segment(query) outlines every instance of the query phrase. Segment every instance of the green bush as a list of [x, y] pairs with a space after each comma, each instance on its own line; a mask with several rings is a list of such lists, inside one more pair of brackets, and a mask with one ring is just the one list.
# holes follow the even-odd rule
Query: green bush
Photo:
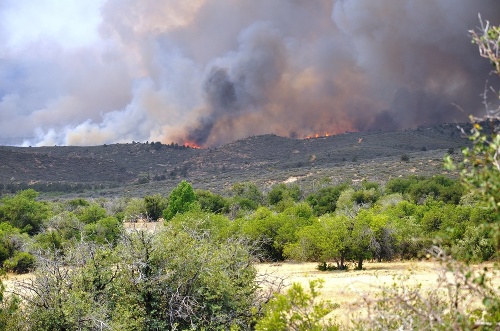
[[328, 301], [318, 300], [320, 294], [319, 290], [323, 287], [323, 280], [313, 280], [309, 282], [309, 291], [307, 291], [298, 283], [292, 284], [285, 294], [278, 294], [265, 306], [264, 315], [257, 323], [255, 327], [255, 331], [264, 331], [268, 330], [279, 331], [286, 331], [290, 330], [303, 331], [335, 331], [340, 330], [339, 326], [330, 319], [324, 319], [328, 314], [339, 306]]
[[20, 274], [31, 272], [35, 266], [35, 257], [31, 254], [27, 252], [17, 252], [13, 257], [9, 259], [4, 262], [4, 268], [8, 271], [14, 272]]

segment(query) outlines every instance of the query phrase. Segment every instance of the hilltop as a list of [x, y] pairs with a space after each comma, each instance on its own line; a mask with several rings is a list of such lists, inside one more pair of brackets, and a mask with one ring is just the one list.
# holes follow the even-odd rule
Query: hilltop
[[[48, 195], [87, 196], [113, 195], [122, 196], [138, 196], [160, 192], [169, 192], [181, 179], [187, 179], [195, 187], [221, 192], [236, 182], [253, 181], [264, 189], [277, 182], [300, 182], [306, 189], [327, 181], [336, 182], [366, 179], [383, 182], [392, 177], [412, 174], [427, 175], [442, 173], [442, 158], [448, 152], [458, 151], [469, 142], [454, 123], [436, 126], [411, 130], [343, 133], [339, 135], [306, 139], [294, 139], [271, 135], [253, 136], [227, 144], [217, 148], [197, 149], [172, 144], [148, 143], [134, 143], [79, 147], [73, 146], [23, 147], [0, 146], [0, 189], [5, 193], [25, 188], [32, 187]], [[404, 154], [409, 161], [402, 161]]]

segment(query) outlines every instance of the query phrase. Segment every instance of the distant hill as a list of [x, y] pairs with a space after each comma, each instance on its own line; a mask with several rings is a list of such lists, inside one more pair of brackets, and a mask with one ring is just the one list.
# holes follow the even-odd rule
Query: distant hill
[[[446, 152], [457, 151], [469, 142], [456, 125], [446, 124], [412, 130], [344, 133], [340, 135], [299, 140], [271, 135], [254, 136], [211, 149], [195, 149], [171, 144], [149, 143], [136, 143], [78, 147], [74, 146], [28, 147], [18, 147], [0, 146], [0, 192], [7, 193], [31, 187], [53, 196], [98, 196], [102, 195], [137, 196], [159, 192], [166, 194], [182, 179], [190, 181], [196, 187], [222, 192], [236, 182], [252, 181], [264, 188], [281, 181], [299, 181], [313, 189], [316, 182], [356, 181], [365, 178], [370, 180], [385, 181], [391, 177], [412, 174], [429, 175], [442, 172], [442, 158]], [[409, 163], [401, 160], [401, 155], [409, 156]]]

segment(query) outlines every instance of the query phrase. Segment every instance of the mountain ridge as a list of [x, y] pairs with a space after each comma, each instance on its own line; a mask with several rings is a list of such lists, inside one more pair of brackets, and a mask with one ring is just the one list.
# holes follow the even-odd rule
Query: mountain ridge
[[[304, 176], [304, 171], [314, 172], [343, 167], [352, 168], [368, 164], [374, 160], [389, 159], [393, 162], [401, 162], [401, 155], [408, 154], [414, 159], [435, 157], [436, 152], [455, 151], [467, 144], [468, 140], [456, 124], [443, 124], [433, 127], [393, 131], [351, 132], [332, 136], [304, 139], [287, 138], [271, 134], [247, 137], [215, 148], [197, 149], [172, 144], [166, 145], [158, 142], [115, 144], [92, 146], [61, 146], [27, 147], [0, 146], [0, 191], [6, 193], [25, 188], [32, 187], [41, 191], [85, 194], [96, 190], [135, 191], [139, 194], [146, 189], [135, 190], [136, 186], [148, 185], [167, 190], [183, 179], [193, 182], [196, 187], [218, 191], [225, 189], [234, 182], [252, 180], [263, 183], [274, 182], [285, 177]], [[208, 185], [208, 182], [220, 182], [219, 185]]]

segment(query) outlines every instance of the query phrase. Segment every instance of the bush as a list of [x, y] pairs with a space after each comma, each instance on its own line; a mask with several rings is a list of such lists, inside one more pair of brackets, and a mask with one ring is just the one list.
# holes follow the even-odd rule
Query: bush
[[8, 271], [15, 272], [19, 274], [27, 273], [33, 270], [35, 266], [35, 257], [31, 254], [27, 252], [17, 252], [13, 257], [9, 259], [4, 262], [4, 268]]
[[277, 294], [265, 307], [264, 317], [255, 325], [255, 330], [260, 331], [268, 330], [279, 331], [295, 330], [300, 331], [332, 331], [341, 329], [331, 319], [325, 320], [325, 317], [333, 310], [340, 306], [337, 304], [333, 304], [328, 301], [318, 300], [319, 294], [323, 284], [323, 280], [313, 280], [309, 282], [309, 291], [305, 291], [300, 284], [294, 283], [285, 294]]
[[323, 262], [318, 264], [317, 269], [320, 271], [334, 271], [341, 270], [345, 271], [348, 270], [348, 265], [346, 264], [341, 267], [340, 268], [337, 264]]
[[157, 221], [160, 217], [162, 217], [163, 212], [167, 207], [167, 200], [159, 194], [155, 194], [157, 195], [148, 196], [144, 197], [144, 201], [146, 210], [147, 217], [153, 221]]

